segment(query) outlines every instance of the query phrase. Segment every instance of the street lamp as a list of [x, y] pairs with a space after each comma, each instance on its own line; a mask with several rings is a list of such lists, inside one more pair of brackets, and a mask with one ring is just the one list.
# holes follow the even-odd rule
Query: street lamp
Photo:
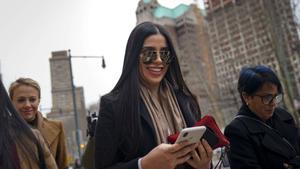
[[81, 156], [81, 152], [80, 133], [79, 124], [78, 113], [76, 99], [76, 95], [74, 82], [73, 78], [72, 63], [72, 58], [101, 58], [102, 60], [102, 68], [105, 68], [106, 66], [104, 58], [104, 56], [73, 56], [71, 55], [71, 51], [69, 48], [68, 53], [68, 55], [70, 71], [71, 84], [72, 94], [73, 107], [74, 113], [75, 122], [76, 134], [76, 139], [78, 151], [79, 159]]

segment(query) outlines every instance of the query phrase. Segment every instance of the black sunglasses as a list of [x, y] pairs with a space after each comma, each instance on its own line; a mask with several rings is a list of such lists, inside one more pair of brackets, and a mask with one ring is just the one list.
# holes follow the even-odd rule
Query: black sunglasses
[[[141, 52], [140, 58], [144, 64], [149, 64], [153, 62], [157, 59], [158, 55], [158, 53], [154, 48], [144, 47]], [[163, 48], [159, 51], [160, 59], [166, 64], [170, 64], [172, 60], [172, 58], [170, 50], [167, 48]]]

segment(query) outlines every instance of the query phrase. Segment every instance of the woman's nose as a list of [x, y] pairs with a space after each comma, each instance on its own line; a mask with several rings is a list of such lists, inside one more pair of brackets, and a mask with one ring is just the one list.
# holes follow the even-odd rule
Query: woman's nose
[[31, 106], [31, 104], [29, 100], [26, 100], [24, 104], [26, 106]]
[[156, 60], [155, 58], [154, 62], [162, 62], [161, 55], [161, 54], [158, 50], [156, 54]]

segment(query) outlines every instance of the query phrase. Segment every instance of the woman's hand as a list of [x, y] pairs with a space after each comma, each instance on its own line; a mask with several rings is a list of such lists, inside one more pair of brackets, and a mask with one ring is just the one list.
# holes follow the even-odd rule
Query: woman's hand
[[192, 155], [192, 158], [187, 161], [189, 165], [196, 169], [208, 169], [210, 168], [213, 152], [212, 148], [210, 146], [206, 140], [202, 139], [199, 143], [197, 149], [194, 150], [191, 155]]
[[141, 165], [143, 169], [173, 169], [178, 165], [187, 162], [191, 157], [191, 152], [195, 150], [196, 147], [197, 149], [197, 144], [190, 144], [187, 142], [181, 142], [183, 143], [167, 144], [161, 144], [156, 147], [145, 156], [143, 157], [141, 161]]

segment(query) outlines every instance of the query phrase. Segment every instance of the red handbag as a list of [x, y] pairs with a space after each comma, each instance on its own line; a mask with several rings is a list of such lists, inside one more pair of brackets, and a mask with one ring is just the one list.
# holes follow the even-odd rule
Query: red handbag
[[[227, 146], [229, 145], [229, 141], [228, 140], [221, 131], [218, 126], [215, 120], [212, 116], [208, 115], [205, 115], [203, 118], [196, 122], [197, 123], [193, 126], [206, 126], [207, 129], [202, 138], [206, 139], [213, 149], [215, 149], [221, 147]], [[167, 137], [167, 139], [170, 143], [174, 143], [176, 140], [179, 134], [179, 132], [176, 133], [171, 135]]]

